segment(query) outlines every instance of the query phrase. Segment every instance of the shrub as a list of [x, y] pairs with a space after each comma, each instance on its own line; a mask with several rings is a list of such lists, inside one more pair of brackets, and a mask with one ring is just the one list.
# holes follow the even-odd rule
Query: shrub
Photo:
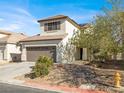
[[75, 58], [76, 48], [72, 43], [70, 39], [68, 40], [68, 44], [67, 42], [64, 46], [61, 42], [58, 47], [59, 55], [58, 53], [60, 63], [71, 63], [75, 62]]
[[53, 64], [53, 60], [50, 58], [44, 56], [40, 56], [37, 61], [33, 69], [33, 71], [36, 77], [44, 76], [49, 74], [49, 71]]

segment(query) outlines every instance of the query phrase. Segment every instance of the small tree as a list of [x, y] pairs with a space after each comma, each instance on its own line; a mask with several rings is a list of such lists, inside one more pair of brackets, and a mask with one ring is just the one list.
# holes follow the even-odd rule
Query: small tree
[[[123, 46], [124, 44], [124, 37], [123, 39], [124, 33], [124, 26], [122, 14], [120, 14], [122, 10], [123, 9], [119, 6], [122, 6], [123, 2], [122, 0], [108, 0], [109, 4], [111, 4], [112, 8], [110, 9], [104, 8], [104, 12], [105, 14], [101, 16], [101, 15], [96, 17], [95, 21], [93, 22], [91, 26], [92, 26], [91, 29], [87, 30], [88, 29], [83, 29], [79, 31], [78, 31], [74, 34], [72, 38], [72, 43], [73, 41], [74, 45], [79, 46], [77, 47], [87, 48], [89, 52], [88, 51], [89, 56], [89, 60], [90, 62], [93, 57], [93, 59], [96, 58], [97, 55], [103, 59], [106, 60], [111, 58], [111, 56], [115, 55], [119, 52], [120, 48], [120, 46]], [[120, 40], [122, 43], [122, 45], [120, 45]]]
[[112, 22], [108, 17], [104, 16], [98, 16], [100, 17], [96, 17], [98, 18], [96, 19], [94, 24], [93, 25], [93, 31], [95, 34], [95, 36], [97, 41], [99, 56], [100, 54], [103, 58], [104, 59], [110, 59], [112, 55], [116, 55], [118, 52], [118, 50], [119, 46], [118, 48], [118, 43], [115, 37], [115, 34], [112, 27]]
[[116, 58], [117, 53], [121, 52], [123, 52], [119, 50], [121, 50], [121, 46], [122, 46], [124, 45], [120, 42], [123, 42], [124, 40], [121, 39], [123, 39], [122, 36], [124, 32], [124, 27], [122, 25], [123, 23], [121, 19], [122, 17], [120, 15], [121, 11], [123, 11], [123, 8], [122, 7], [124, 3], [122, 0], [108, 0], [108, 2], [111, 6], [111, 8], [104, 8], [104, 11], [105, 15], [103, 16], [98, 16], [95, 21], [93, 25], [94, 27], [93, 31], [95, 32], [93, 33], [97, 33], [99, 49], [100, 55], [104, 56], [105, 59], [109, 59], [112, 57], [110, 56], [115, 56], [115, 60]]

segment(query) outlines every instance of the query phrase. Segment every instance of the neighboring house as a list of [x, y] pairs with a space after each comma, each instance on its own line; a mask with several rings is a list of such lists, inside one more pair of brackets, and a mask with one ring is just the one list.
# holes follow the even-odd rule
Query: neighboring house
[[21, 56], [20, 45], [18, 45], [18, 42], [22, 39], [26, 38], [26, 36], [21, 33], [16, 33], [3, 30], [0, 30], [0, 61], [21, 61]]
[[[59, 15], [51, 17], [44, 19], [38, 20], [39, 24], [40, 22], [41, 33], [37, 35], [30, 37], [27, 38], [20, 41], [20, 42], [22, 46], [22, 61], [35, 61], [37, 60], [39, 56], [43, 55], [44, 56], [48, 56], [53, 58], [55, 62], [59, 62], [59, 56], [58, 45], [61, 43], [65, 45], [68, 41], [68, 39], [72, 37], [73, 33], [81, 28], [81, 26], [86, 26], [84, 25], [80, 25], [78, 24], [73, 20], [67, 16], [62, 15]], [[77, 51], [75, 59], [82, 60], [87, 60], [87, 54], [86, 49], [78, 48], [77, 47]]]

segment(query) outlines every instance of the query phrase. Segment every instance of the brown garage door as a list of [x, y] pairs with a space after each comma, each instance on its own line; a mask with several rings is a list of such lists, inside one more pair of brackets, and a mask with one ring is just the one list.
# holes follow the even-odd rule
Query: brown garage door
[[55, 63], [56, 59], [56, 47], [52, 46], [50, 47], [28, 47], [27, 50], [27, 61], [36, 61], [37, 60], [39, 56], [44, 56], [51, 57], [54, 61]]

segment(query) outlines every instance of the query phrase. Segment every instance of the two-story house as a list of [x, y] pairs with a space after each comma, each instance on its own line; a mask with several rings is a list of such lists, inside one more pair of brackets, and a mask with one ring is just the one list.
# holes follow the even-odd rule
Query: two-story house
[[[73, 20], [67, 16], [62, 15], [58, 15], [56, 16], [55, 16], [39, 20], [38, 19], [38, 23], [40, 23], [40, 27], [42, 32], [40, 34], [30, 37], [27, 38], [20, 41], [20, 42], [22, 46], [22, 61], [35, 61], [39, 58], [38, 57], [43, 55], [44, 56], [48, 56], [54, 59], [55, 62], [59, 62], [58, 52], [58, 48], [57, 48], [60, 43], [65, 44], [66, 44], [67, 41], [68, 43], [68, 39], [71, 38], [75, 30], [76, 31], [80, 29], [80, 25], [78, 24]], [[82, 60], [86, 60], [87, 59], [86, 50], [82, 49], [78, 48], [80, 49], [77, 49], [76, 59]]]
[[22, 39], [26, 38], [26, 37], [24, 34], [20, 33], [10, 32], [11, 31], [0, 30], [0, 60], [1, 62], [8, 61], [20, 61], [21, 59], [21, 54], [20, 45], [18, 45], [18, 42]]

